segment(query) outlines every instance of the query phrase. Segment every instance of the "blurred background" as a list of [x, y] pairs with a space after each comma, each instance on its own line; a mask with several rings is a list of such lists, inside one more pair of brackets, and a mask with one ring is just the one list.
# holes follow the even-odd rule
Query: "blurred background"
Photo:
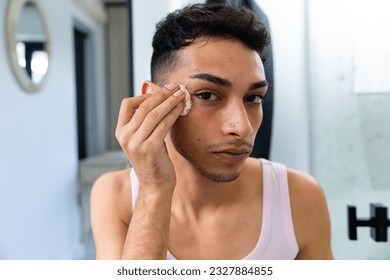
[[[104, 172], [128, 167], [129, 163], [121, 152], [114, 135], [120, 102], [123, 98], [139, 94], [142, 82], [150, 78], [149, 65], [152, 50], [151, 41], [156, 23], [169, 12], [186, 5], [203, 1], [176, 0], [0, 0], [0, 148], [0, 259], [94, 259], [94, 249], [89, 220], [89, 195], [94, 180]], [[239, 5], [247, 5], [268, 25], [272, 38], [266, 63], [267, 79], [272, 81], [269, 98], [265, 107], [266, 118], [259, 134], [255, 154], [310, 173], [320, 182], [326, 194], [332, 223], [332, 245], [335, 259], [390, 259], [390, 247], [387, 239], [375, 240], [371, 235], [380, 230], [387, 237], [387, 212], [381, 228], [357, 227], [357, 240], [351, 240], [348, 233], [349, 225], [353, 225], [353, 217], [348, 216], [347, 206], [356, 206], [356, 219], [371, 221], [374, 226], [377, 219], [370, 205], [377, 202], [385, 209], [390, 205], [390, 81], [389, 77], [390, 57], [390, 19], [387, 14], [390, 6], [386, 0], [254, 0], [250, 1], [227, 1]]]

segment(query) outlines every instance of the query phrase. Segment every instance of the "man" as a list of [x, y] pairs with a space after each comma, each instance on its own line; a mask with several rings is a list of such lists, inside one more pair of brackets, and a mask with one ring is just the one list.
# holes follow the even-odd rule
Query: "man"
[[[262, 51], [270, 39], [264, 27], [249, 10], [225, 5], [209, 5], [197, 4], [173, 13], [159, 23], [153, 40], [152, 81], [143, 83], [142, 96], [125, 99], [121, 105], [116, 133], [117, 139], [132, 165], [132, 169], [113, 172], [101, 176], [94, 185], [91, 200], [91, 216], [97, 259], [327, 259], [331, 259], [329, 214], [322, 189], [312, 177], [296, 170], [286, 169], [283, 165], [249, 157], [257, 131], [262, 121], [261, 101], [265, 97], [267, 86], [262, 60]], [[185, 106], [186, 90], [179, 86], [184, 85], [191, 95], [192, 108], [187, 116], [180, 116]]]

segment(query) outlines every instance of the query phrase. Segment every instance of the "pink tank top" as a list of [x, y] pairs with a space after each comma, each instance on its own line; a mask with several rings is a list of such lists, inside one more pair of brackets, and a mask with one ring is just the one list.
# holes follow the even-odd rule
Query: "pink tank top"
[[[291, 260], [296, 258], [299, 250], [294, 231], [290, 202], [286, 166], [263, 159], [260, 160], [263, 166], [263, 212], [261, 232], [255, 247], [244, 259], [247, 260]], [[130, 177], [132, 189], [132, 202], [133, 212], [137, 200], [139, 188], [139, 183], [133, 168], [130, 173]], [[174, 260], [176, 259], [168, 250], [167, 255], [167, 259]]]

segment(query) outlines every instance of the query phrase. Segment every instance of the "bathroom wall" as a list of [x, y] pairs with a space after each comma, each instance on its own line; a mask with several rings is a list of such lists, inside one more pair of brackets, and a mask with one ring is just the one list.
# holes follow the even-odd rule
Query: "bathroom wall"
[[0, 46], [0, 134], [0, 219], [1, 223], [0, 240], [0, 259], [75, 259], [84, 258], [84, 249], [81, 238], [78, 186], [78, 174], [75, 84], [73, 49], [74, 4], [72, 0], [53, 1], [47, 0], [40, 1], [47, 18], [52, 44], [52, 53], [48, 75], [42, 90], [36, 93], [28, 93], [22, 90], [14, 76], [7, 57], [5, 33], [5, 17], [7, 1], [0, 0], [0, 34], [2, 38]]
[[[379, 66], [368, 71], [356, 63], [362, 61], [379, 62], [387, 57], [378, 58], [373, 54], [381, 52], [378, 46], [388, 46], [389, 43], [370, 41], [365, 43], [372, 48], [366, 51], [367, 57], [356, 57], [357, 49], [361, 54], [361, 46], [356, 43], [372, 37], [375, 32], [382, 32], [374, 38], [386, 38], [384, 30], [390, 30], [389, 19], [373, 20], [390, 8], [388, 1], [376, 0], [372, 2], [347, 0], [340, 1], [300, 0], [289, 1], [277, 0], [257, 0], [258, 5], [262, 8], [269, 18], [274, 48], [275, 94], [274, 122], [271, 149], [271, 159], [310, 173], [322, 184], [328, 202], [332, 226], [332, 247], [336, 259], [390, 259], [389, 246], [387, 242], [376, 242], [370, 238], [370, 228], [358, 228], [358, 241], [352, 241], [348, 239], [347, 205], [356, 206], [358, 219], [370, 219], [369, 203], [380, 203], [390, 207], [390, 151], [389, 147], [390, 139], [390, 91], [373, 91], [361, 94], [355, 92], [361, 81], [361, 77], [357, 80], [357, 70], [364, 73], [371, 72], [374, 76], [365, 78], [364, 83], [368, 84], [382, 75], [379, 71], [385, 67]], [[365, 34], [355, 28], [360, 25], [365, 26], [364, 30], [372, 31]], [[374, 22], [381, 24], [375, 27]]]
[[257, 3], [266, 14], [269, 20], [273, 47], [274, 71], [274, 104], [271, 149], [270, 159], [279, 162], [283, 163], [290, 167], [305, 171], [310, 171], [310, 157], [308, 94], [307, 71], [307, 59], [306, 55], [307, 49], [305, 28], [306, 24], [305, 5], [305, 0], [286, 1], [282, 0], [256, 0]]
[[[368, 3], [364, 1], [309, 1], [308, 6], [309, 23], [308, 28], [310, 100], [311, 164], [312, 174], [317, 178], [324, 188], [328, 201], [332, 222], [333, 248], [335, 257], [339, 259], [390, 259], [390, 245], [386, 242], [378, 243], [371, 239], [369, 228], [358, 228], [358, 241], [349, 241], [347, 231], [347, 205], [357, 206], [357, 215], [359, 219], [369, 219], [369, 203], [382, 203], [386, 206], [390, 207], [390, 175], [389, 171], [390, 153], [389, 145], [390, 141], [390, 88], [388, 93], [380, 93], [374, 90], [361, 95], [355, 92], [357, 80], [354, 74], [359, 66], [354, 50], [360, 48], [355, 37], [364, 38], [369, 37], [360, 30], [355, 29], [357, 21], [366, 20], [372, 24], [381, 10], [389, 10], [386, 1], [375, 1]], [[375, 52], [366, 52], [370, 60], [376, 60]], [[379, 52], [382, 42], [371, 42]], [[371, 73], [378, 76], [380, 67], [371, 69]], [[390, 31], [390, 24], [383, 27]], [[370, 32], [376, 32], [374, 25]], [[370, 80], [370, 76], [364, 78]]]

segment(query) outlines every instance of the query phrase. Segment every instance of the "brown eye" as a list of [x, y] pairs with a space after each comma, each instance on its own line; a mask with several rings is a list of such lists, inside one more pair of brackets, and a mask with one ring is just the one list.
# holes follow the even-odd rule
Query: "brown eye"
[[264, 98], [264, 96], [260, 95], [250, 95], [245, 98], [245, 102], [248, 103], [257, 104], [261, 104]]
[[195, 96], [203, 100], [208, 101], [213, 101], [217, 99], [217, 96], [214, 94], [210, 92], [200, 92], [202, 93], [195, 94]]

